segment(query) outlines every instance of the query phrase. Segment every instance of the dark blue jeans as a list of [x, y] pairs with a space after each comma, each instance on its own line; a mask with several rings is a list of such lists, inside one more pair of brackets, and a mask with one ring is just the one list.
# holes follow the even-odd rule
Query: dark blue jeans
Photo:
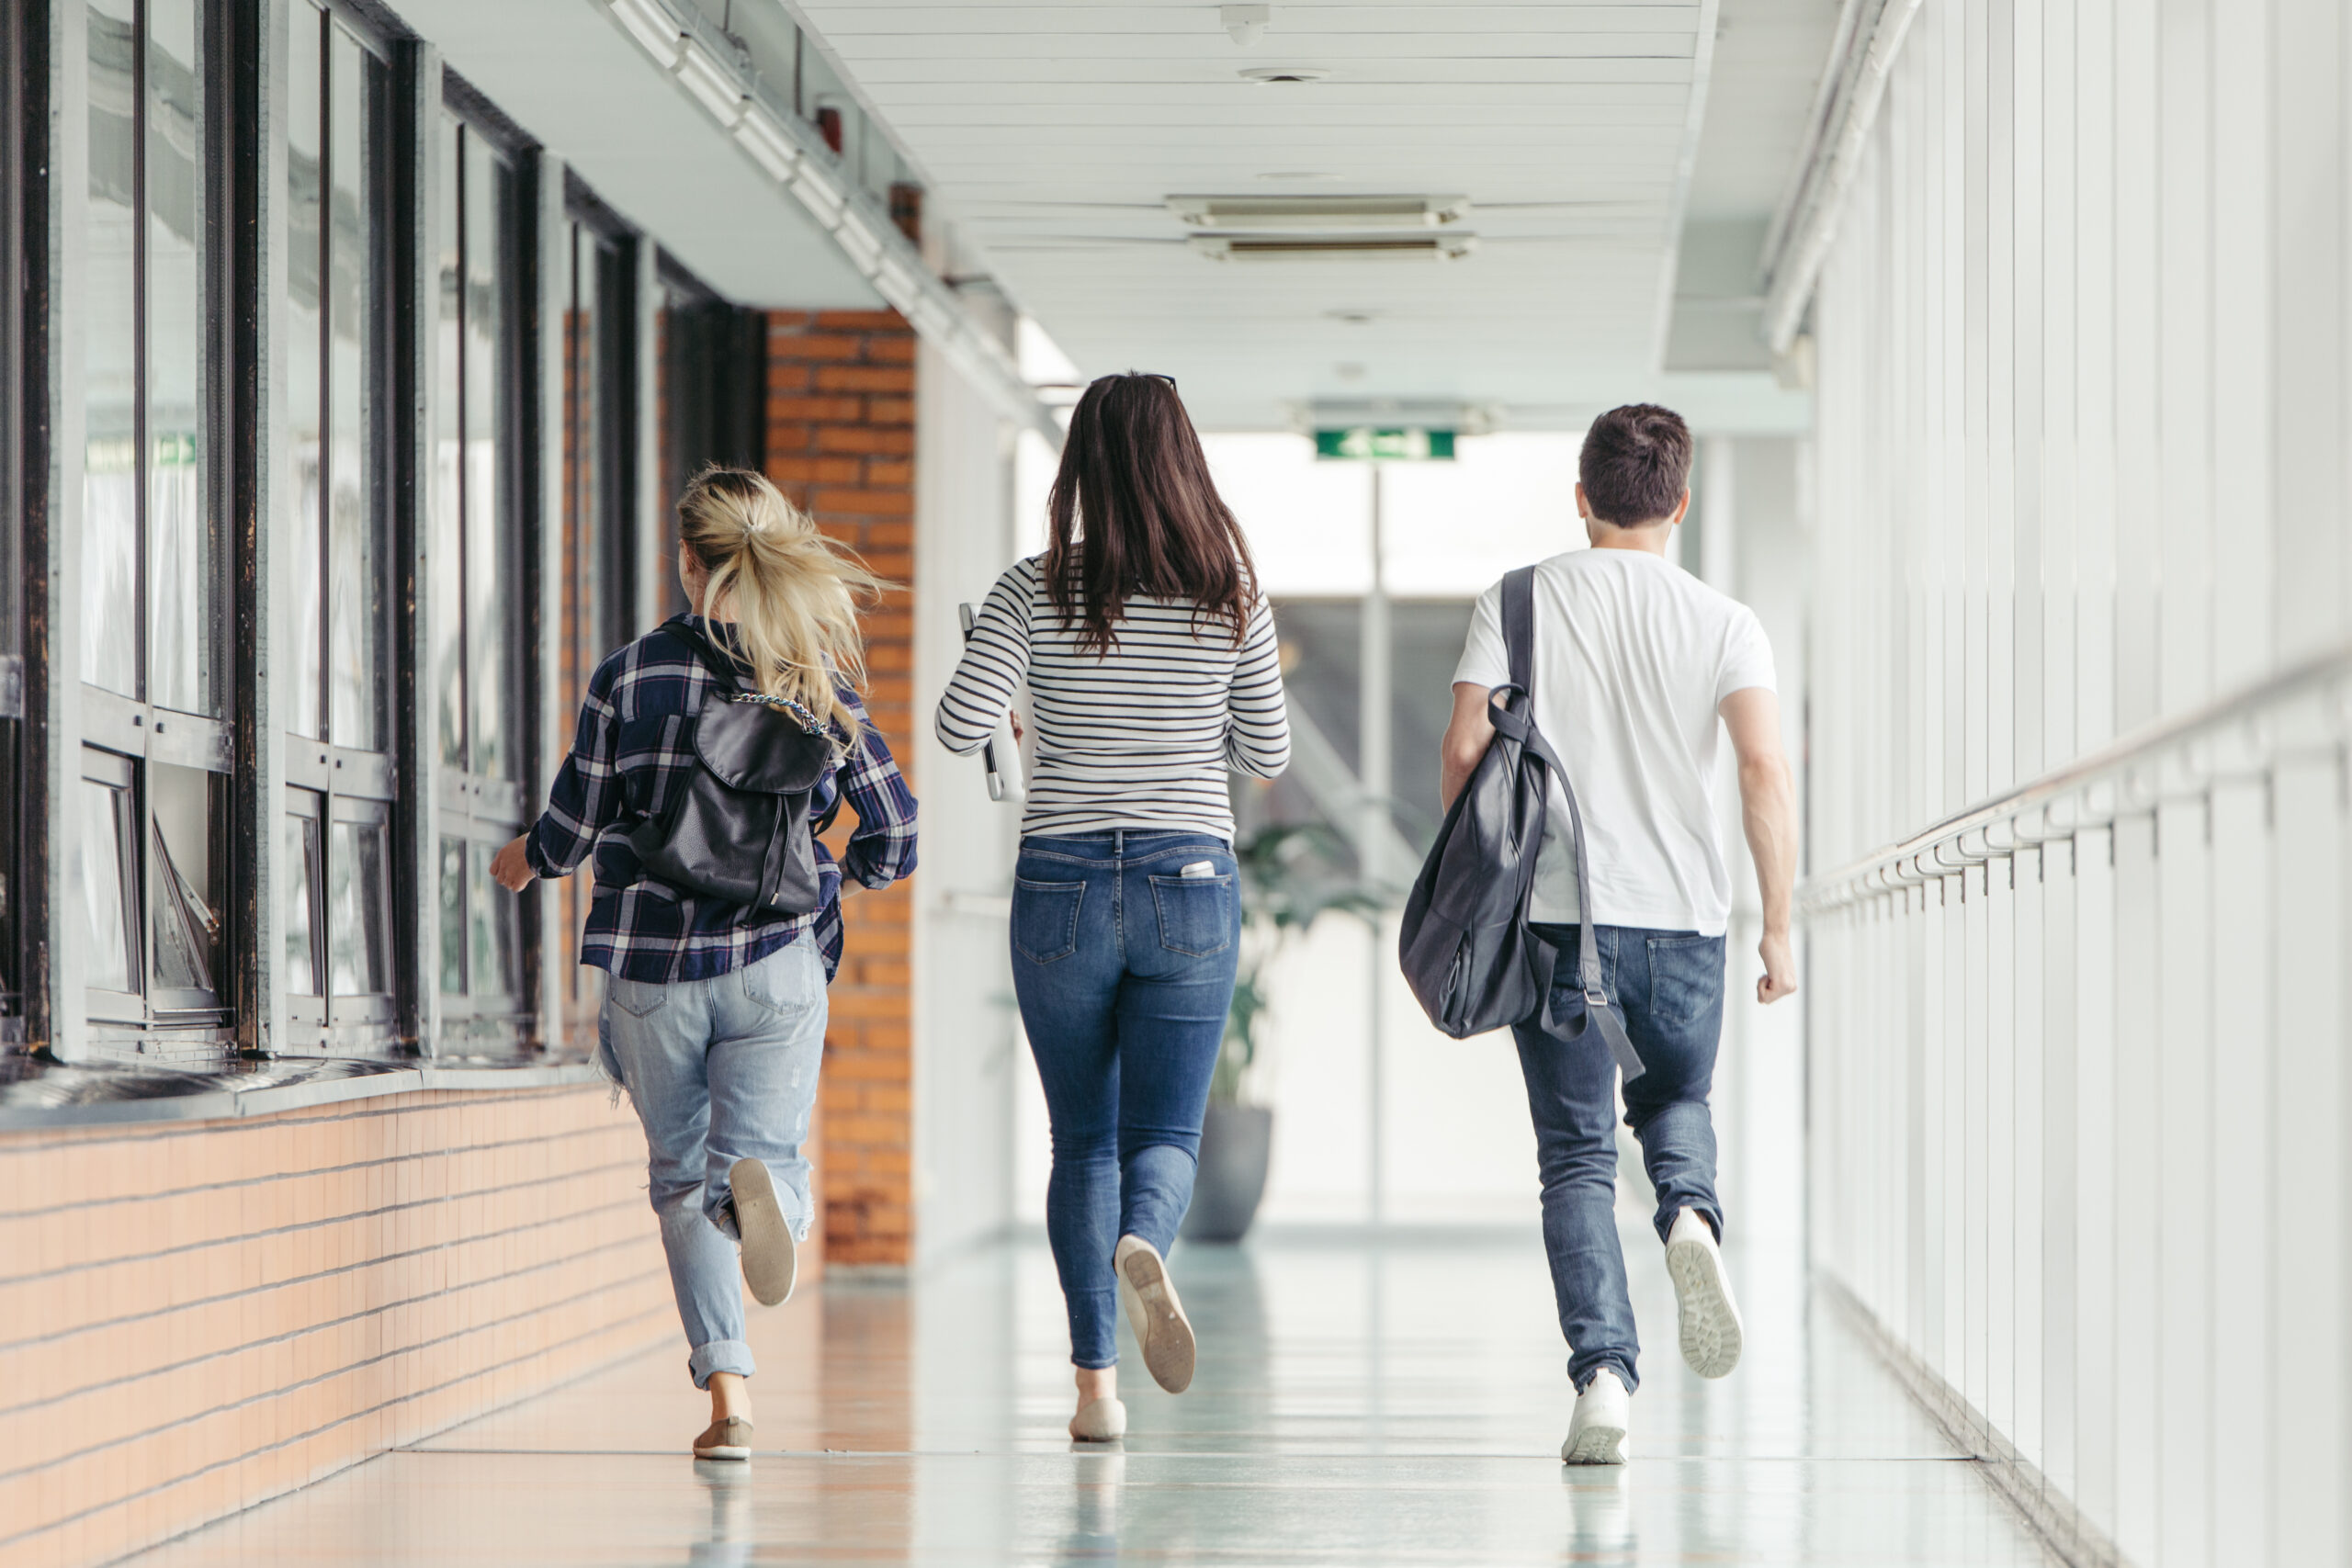
[[[1191, 1200], [1206, 1098], [1235, 983], [1239, 916], [1236, 863], [1226, 842], [1201, 832], [1122, 831], [1025, 838], [1018, 857], [1010, 930], [1015, 989], [1049, 1112], [1054, 1158], [1047, 1193], [1047, 1230], [1068, 1309], [1075, 1365], [1104, 1369], [1117, 1363], [1113, 1255], [1119, 1236], [1133, 1233], [1166, 1254]], [[1185, 878], [1182, 867], [1210, 862], [1211, 874]]]
[[[1514, 1028], [1537, 1138], [1545, 1239], [1561, 1326], [1570, 1348], [1569, 1376], [1579, 1392], [1601, 1366], [1614, 1367], [1629, 1392], [1637, 1385], [1638, 1340], [1615, 1218], [1614, 1057], [1596, 1029], [1571, 1043], [1544, 1031], [1540, 1021]], [[1623, 1086], [1627, 1122], [1639, 1141], [1658, 1202], [1654, 1223], [1662, 1242], [1683, 1207], [1695, 1208], [1721, 1235], [1722, 1219], [1715, 1191], [1716, 1145], [1708, 1101], [1723, 1018], [1724, 938], [1603, 925], [1594, 928], [1605, 992], [1647, 1070]], [[1584, 1005], [1576, 975], [1578, 928], [1543, 925], [1537, 931], [1559, 948], [1553, 1011], [1562, 1021], [1581, 1017]]]

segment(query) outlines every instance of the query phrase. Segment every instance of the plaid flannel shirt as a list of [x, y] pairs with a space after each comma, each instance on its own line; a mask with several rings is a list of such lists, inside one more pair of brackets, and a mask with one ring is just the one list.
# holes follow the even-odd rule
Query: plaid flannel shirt
[[839, 694], [862, 721], [858, 740], [811, 795], [812, 820], [843, 794], [859, 821], [838, 864], [823, 843], [815, 844], [821, 902], [811, 915], [784, 916], [688, 894], [647, 875], [628, 840], [636, 826], [661, 814], [687, 772], [698, 765], [692, 750], [692, 726], [715, 679], [681, 634], [665, 625], [607, 656], [592, 675], [571, 749], [552, 786], [547, 809], [527, 835], [526, 856], [538, 876], [561, 877], [594, 853], [594, 885], [581, 962], [628, 979], [660, 984], [707, 978], [748, 965], [814, 931], [829, 979], [838, 967], [842, 937], [838, 890], [844, 873], [871, 889], [884, 886], [915, 869], [917, 807], [883, 739], [849, 687]]

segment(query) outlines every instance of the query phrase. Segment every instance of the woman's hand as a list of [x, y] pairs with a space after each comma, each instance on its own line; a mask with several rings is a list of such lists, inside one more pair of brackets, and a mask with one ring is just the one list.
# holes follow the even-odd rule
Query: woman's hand
[[527, 835], [519, 836], [503, 846], [492, 859], [490, 869], [494, 879], [510, 891], [519, 893], [530, 885], [536, 874], [529, 863], [526, 850]]

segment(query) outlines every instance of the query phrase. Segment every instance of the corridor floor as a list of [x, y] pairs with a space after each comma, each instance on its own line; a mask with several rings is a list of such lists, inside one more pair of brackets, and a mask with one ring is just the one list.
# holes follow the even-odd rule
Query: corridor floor
[[658, 1350], [254, 1509], [132, 1560], [146, 1568], [277, 1564], [682, 1564], [722, 1568], [758, 1563], [1470, 1563], [2005, 1565], [2051, 1562], [1827, 1304], [1807, 1304], [1794, 1258], [1732, 1258], [1750, 1320], [1747, 1359], [1733, 1378], [1711, 1385], [1686, 1373], [1674, 1348], [1671, 1294], [1653, 1235], [1627, 1230], [1646, 1349], [1627, 1468], [1569, 1471], [1556, 1461], [1570, 1404], [1539, 1238], [1530, 1232], [1272, 1234], [1238, 1248], [1179, 1248], [1170, 1262], [1204, 1341], [1198, 1381], [1181, 1399], [1151, 1388], [1129, 1348], [1131, 1435], [1112, 1451], [1077, 1450], [1062, 1433], [1072, 1403], [1058, 1297], [1043, 1241], [1010, 1242], [899, 1285], [842, 1277], [754, 1321], [760, 1452], [751, 1465], [695, 1464], [684, 1452], [707, 1408], [685, 1380], [684, 1346]]

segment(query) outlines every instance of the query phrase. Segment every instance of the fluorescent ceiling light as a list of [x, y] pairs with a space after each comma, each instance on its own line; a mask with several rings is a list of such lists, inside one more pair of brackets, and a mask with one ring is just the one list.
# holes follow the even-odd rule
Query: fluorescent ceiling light
[[868, 226], [861, 214], [853, 209], [844, 209], [834, 233], [836, 241], [860, 272], [870, 276], [876, 267], [883, 250], [882, 238]]
[[1186, 241], [1194, 251], [1217, 261], [1235, 262], [1377, 260], [1429, 262], [1459, 260], [1476, 247], [1476, 235], [1464, 232], [1430, 235], [1395, 235], [1265, 237], [1195, 234]]
[[611, 12], [631, 37], [666, 69], [674, 67], [683, 33], [676, 22], [666, 13], [657, 0], [612, 0]]
[[746, 99], [734, 71], [688, 37], [684, 39], [674, 73], [695, 97], [727, 128], [731, 128], [743, 114]]
[[790, 179], [800, 156], [786, 131], [755, 104], [748, 108], [734, 132], [735, 140], [762, 168], [780, 183]]
[[1247, 195], [1241, 196], [1172, 196], [1165, 199], [1170, 211], [1192, 228], [1238, 232], [1275, 231], [1358, 231], [1435, 229], [1460, 222], [1470, 213], [1470, 199], [1460, 196], [1323, 196]]

